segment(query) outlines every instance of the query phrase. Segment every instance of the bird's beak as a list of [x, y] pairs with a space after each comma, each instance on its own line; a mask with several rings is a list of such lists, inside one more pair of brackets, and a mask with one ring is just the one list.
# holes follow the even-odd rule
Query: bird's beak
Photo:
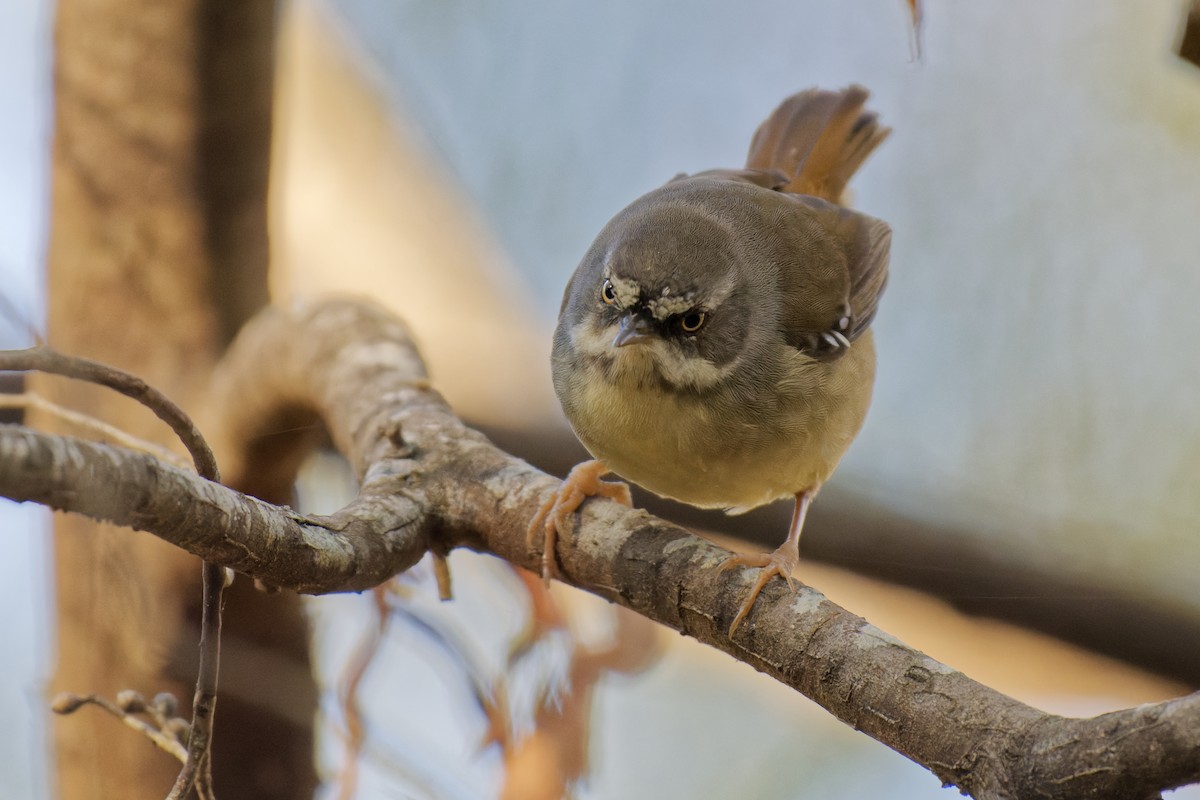
[[644, 317], [638, 314], [630, 313], [622, 316], [619, 322], [619, 330], [612, 343], [612, 347], [621, 347], [647, 340], [653, 331], [651, 323]]

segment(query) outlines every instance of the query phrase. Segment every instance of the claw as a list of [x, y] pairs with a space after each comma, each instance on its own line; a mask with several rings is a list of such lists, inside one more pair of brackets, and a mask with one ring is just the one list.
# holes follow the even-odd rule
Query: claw
[[761, 567], [759, 576], [743, 602], [729, 629], [731, 637], [749, 613], [762, 590], [771, 579], [777, 575], [784, 578], [790, 590], [794, 592], [797, 587], [792, 574], [798, 564], [798, 548], [791, 546], [791, 539], [769, 554], [736, 554], [725, 560], [720, 567], [719, 572], [737, 566]]
[[792, 574], [799, 563], [798, 541], [811, 500], [816, 492], [816, 488], [796, 494], [796, 503], [788, 536], [782, 545], [770, 554], [733, 554], [722, 563], [717, 572], [721, 572], [735, 566], [746, 566], [762, 568], [758, 578], [740, 607], [729, 629], [731, 637], [749, 613], [762, 590], [771, 579], [777, 575], [783, 577], [791, 591], [796, 591], [796, 585]]
[[602, 461], [593, 460], [579, 464], [573, 468], [559, 488], [539, 509], [533, 519], [527, 532], [527, 543], [533, 548], [539, 528], [543, 533], [541, 567], [541, 574], [544, 582], [548, 587], [551, 577], [560, 577], [555, 558], [555, 546], [559, 535], [570, 536], [574, 526], [574, 514], [588, 497], [601, 496], [631, 507], [632, 501], [628, 484], [604, 481], [600, 478], [610, 471]]

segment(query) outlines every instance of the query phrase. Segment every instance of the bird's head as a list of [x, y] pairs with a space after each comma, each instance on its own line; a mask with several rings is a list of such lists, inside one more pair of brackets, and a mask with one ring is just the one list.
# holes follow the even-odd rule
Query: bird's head
[[559, 323], [577, 357], [589, 362], [610, 380], [658, 384], [667, 389], [705, 391], [723, 380], [734, 368], [745, 345], [750, 316], [746, 301], [748, 296], [729, 230], [701, 208], [658, 200], [649, 195], [620, 213], [602, 232], [585, 257], [567, 290]]

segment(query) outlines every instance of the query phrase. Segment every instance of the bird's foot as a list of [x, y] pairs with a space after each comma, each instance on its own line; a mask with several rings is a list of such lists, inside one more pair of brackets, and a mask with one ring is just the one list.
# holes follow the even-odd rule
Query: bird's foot
[[621, 482], [604, 481], [600, 478], [610, 471], [602, 461], [592, 460], [576, 465], [552, 497], [541, 506], [532, 521], [527, 533], [527, 541], [532, 547], [540, 528], [543, 534], [541, 575], [547, 586], [551, 578], [559, 576], [555, 555], [555, 546], [559, 534], [569, 536], [573, 528], [573, 515], [588, 497], [601, 496], [632, 507], [632, 501], [629, 486]]
[[790, 540], [771, 553], [736, 554], [731, 556], [723, 562], [719, 569], [721, 571], [737, 566], [761, 567], [760, 574], [740, 608], [729, 629], [729, 635], [732, 635], [751, 610], [758, 596], [767, 583], [777, 575], [784, 578], [790, 590], [795, 591], [793, 573], [799, 562], [798, 547]]

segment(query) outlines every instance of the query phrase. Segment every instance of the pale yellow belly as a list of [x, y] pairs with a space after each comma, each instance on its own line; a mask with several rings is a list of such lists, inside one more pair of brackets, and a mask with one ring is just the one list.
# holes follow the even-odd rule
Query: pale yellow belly
[[637, 390], [636, 401], [631, 401], [630, 391], [604, 380], [589, 381], [578, 387], [577, 408], [588, 412], [571, 415], [577, 434], [592, 454], [619, 475], [655, 493], [701, 507], [743, 510], [820, 486], [829, 477], [861, 426], [869, 403], [874, 367], [874, 351], [868, 333], [843, 357], [831, 363], [813, 362], [799, 355], [792, 385], [775, 387], [775, 391], [736, 405], [730, 401], [706, 402], [655, 388]]

